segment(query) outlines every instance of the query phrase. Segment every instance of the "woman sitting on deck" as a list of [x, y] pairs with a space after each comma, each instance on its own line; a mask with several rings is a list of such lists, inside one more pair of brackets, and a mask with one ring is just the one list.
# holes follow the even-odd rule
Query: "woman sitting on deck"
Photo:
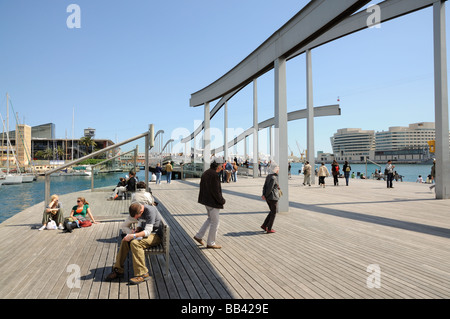
[[51, 201], [47, 207], [45, 209], [43, 215], [42, 224], [43, 224], [39, 229], [40, 231], [46, 229], [48, 223], [52, 220], [58, 225], [58, 229], [63, 229], [63, 222], [64, 218], [63, 216], [62, 205], [59, 201], [59, 199], [58, 195], [52, 195], [51, 197]]
[[97, 224], [100, 222], [96, 222], [92, 214], [90, 209], [89, 204], [83, 197], [77, 197], [77, 205], [73, 206], [69, 219], [65, 221], [65, 229], [70, 232], [75, 228], [82, 227], [81, 223], [86, 222], [86, 215], [88, 215], [90, 219], [93, 224]]

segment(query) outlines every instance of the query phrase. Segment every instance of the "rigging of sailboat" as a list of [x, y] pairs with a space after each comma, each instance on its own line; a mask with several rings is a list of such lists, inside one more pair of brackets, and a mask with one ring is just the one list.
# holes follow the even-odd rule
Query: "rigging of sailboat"
[[[6, 125], [4, 120], [0, 113], [0, 115], [4, 132], [6, 132], [7, 144], [7, 153], [6, 170], [6, 174], [1, 173], [0, 180], [0, 184], [8, 185], [32, 182], [37, 179], [34, 174], [22, 174], [20, 168], [18, 160], [10, 139], [9, 132], [9, 96], [7, 92], [6, 97], [7, 116]], [[10, 156], [11, 152], [16, 166], [16, 173], [12, 173], [10, 170]], [[21, 137], [21, 133], [16, 128], [16, 147], [18, 139]], [[24, 144], [24, 151], [28, 154], [28, 150], [27, 152], [26, 147]], [[3, 132], [2, 139], [2, 146], [4, 139], [4, 134]], [[2, 149], [2, 155], [3, 153], [3, 147]]]

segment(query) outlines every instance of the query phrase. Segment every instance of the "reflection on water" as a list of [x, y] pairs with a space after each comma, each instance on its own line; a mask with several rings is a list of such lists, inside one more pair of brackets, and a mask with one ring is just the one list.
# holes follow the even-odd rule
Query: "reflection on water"
[[[44, 201], [45, 191], [45, 177], [39, 176], [36, 182], [13, 185], [0, 185], [0, 223], [4, 221], [17, 213], [22, 211], [29, 207]], [[91, 176], [56, 176], [51, 178], [51, 183], [50, 194], [57, 194], [61, 195], [91, 189]], [[120, 177], [124, 177], [126, 173], [109, 173], [103, 174], [95, 175], [94, 184], [95, 188], [100, 187], [112, 186], [111, 190], [118, 182]], [[144, 180], [144, 171], [137, 173], [139, 179]]]

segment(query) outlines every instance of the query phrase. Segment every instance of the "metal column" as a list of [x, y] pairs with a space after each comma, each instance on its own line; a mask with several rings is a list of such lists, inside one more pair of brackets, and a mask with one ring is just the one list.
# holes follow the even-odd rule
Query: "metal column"
[[278, 208], [280, 212], [289, 212], [289, 200], [288, 177], [288, 146], [287, 125], [288, 121], [287, 112], [287, 96], [286, 73], [286, 58], [278, 58], [275, 62], [275, 160], [279, 166], [279, 184], [283, 194], [278, 203]]
[[259, 174], [258, 173], [258, 159], [259, 147], [258, 134], [259, 130], [258, 117], [258, 110], [257, 89], [257, 79], [254, 79], [253, 82], [253, 178], [257, 178]]
[[225, 102], [224, 109], [224, 156], [224, 161], [227, 160], [228, 162], [228, 106], [227, 102]]
[[311, 51], [307, 49], [306, 54], [306, 75], [307, 97], [307, 158], [312, 168], [311, 175], [311, 184], [315, 184], [315, 160], [314, 137], [314, 114], [313, 93], [312, 70], [312, 66]]
[[447, 58], [446, 41], [445, 6], [445, 1], [438, 1], [433, 4], [434, 44], [435, 96], [435, 134], [436, 176], [435, 180], [436, 184], [436, 199], [450, 199], [450, 164], [449, 141], [449, 125], [448, 102]]
[[204, 146], [203, 151], [203, 171], [205, 171], [210, 168], [211, 154], [210, 133], [210, 105], [208, 101], [204, 106], [204, 129], [203, 142]]

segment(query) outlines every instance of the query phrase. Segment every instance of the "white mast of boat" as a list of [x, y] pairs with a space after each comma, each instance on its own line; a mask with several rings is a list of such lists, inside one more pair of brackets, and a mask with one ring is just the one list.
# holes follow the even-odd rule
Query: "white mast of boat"
[[[9, 116], [9, 112], [7, 109], [7, 127], [6, 131], [7, 137], [7, 173], [4, 180], [2, 180], [2, 184], [21, 184], [23, 179], [21, 175], [11, 175], [9, 172], [9, 152], [11, 148], [15, 158], [16, 158], [15, 153], [13, 148], [12, 148], [9, 136]], [[16, 160], [17, 170], [20, 171], [20, 166], [19, 168], [17, 158]], [[3, 124], [3, 128], [5, 125], [3, 119], [0, 112], [0, 117]], [[8, 93], [7, 95], [7, 107], [8, 105]]]
[[72, 126], [72, 142], [71, 157], [71, 161], [75, 160], [74, 159], [74, 109], [73, 107], [73, 111]]
[[7, 119], [6, 124], [7, 142], [7, 175], [9, 175], [9, 149], [10, 145], [9, 138], [9, 114], [8, 97], [8, 93], [6, 93], [6, 101]]

